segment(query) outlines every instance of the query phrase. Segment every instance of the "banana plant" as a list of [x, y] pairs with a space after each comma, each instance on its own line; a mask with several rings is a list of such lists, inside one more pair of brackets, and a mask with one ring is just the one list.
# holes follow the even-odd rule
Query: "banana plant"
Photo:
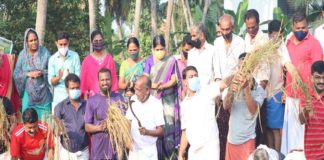
[[244, 26], [243, 28], [244, 22], [244, 16], [248, 9], [249, 2], [248, 0], [244, 0], [239, 3], [236, 13], [232, 10], [224, 10], [224, 12], [230, 15], [234, 18], [234, 33], [241, 36], [244, 34]]

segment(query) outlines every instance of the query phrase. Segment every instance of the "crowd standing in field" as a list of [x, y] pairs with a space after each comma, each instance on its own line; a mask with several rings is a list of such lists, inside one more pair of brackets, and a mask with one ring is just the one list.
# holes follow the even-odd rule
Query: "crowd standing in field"
[[[220, 36], [216, 38], [213, 44], [207, 42], [204, 23], [195, 23], [184, 37], [179, 54], [170, 53], [166, 48], [166, 43], [163, 36], [157, 35], [152, 40], [152, 53], [147, 57], [140, 57], [140, 43], [136, 37], [129, 38], [127, 44], [128, 58], [123, 61], [118, 72], [112, 55], [105, 50], [104, 36], [99, 29], [91, 32], [91, 43], [93, 51], [80, 61], [79, 54], [69, 49], [70, 38], [68, 33], [61, 31], [57, 33], [56, 41], [57, 51], [51, 55], [45, 47], [39, 45], [39, 38], [35, 30], [30, 28], [24, 32], [24, 47], [17, 59], [12, 55], [0, 53], [0, 159], [48, 160], [58, 159], [87, 160], [118, 159], [115, 140], [109, 133], [110, 124], [106, 120], [109, 116], [108, 111], [112, 105], [119, 104], [120, 111], [129, 122], [129, 134], [133, 141], [132, 146], [124, 148], [127, 153], [121, 158], [133, 160], [163, 160], [167, 159], [212, 160], [235, 160], [260, 159], [264, 160], [295, 159], [324, 160], [324, 63], [323, 59], [324, 35], [323, 24], [317, 28], [314, 37], [308, 30], [308, 21], [305, 13], [297, 12], [292, 19], [292, 34], [283, 38], [282, 23], [273, 19], [268, 25], [268, 30], [265, 34], [260, 28], [258, 11], [250, 8], [243, 18], [246, 28], [246, 34], [244, 38], [233, 33], [235, 23], [233, 17], [227, 14], [221, 16], [217, 25]], [[265, 59], [258, 59], [259, 68], [252, 68], [254, 72], [244, 72], [242, 68], [246, 67], [249, 58], [267, 43], [272, 41], [280, 44], [272, 53], [277, 56], [275, 61], [270, 63]], [[52, 119], [63, 126], [53, 126], [61, 129], [58, 135], [54, 133], [51, 124]]]

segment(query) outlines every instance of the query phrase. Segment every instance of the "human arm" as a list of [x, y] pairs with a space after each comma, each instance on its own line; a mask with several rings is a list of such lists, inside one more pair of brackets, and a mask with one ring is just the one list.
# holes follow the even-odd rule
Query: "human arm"
[[102, 132], [106, 130], [106, 124], [103, 122], [98, 125], [91, 124], [89, 123], [85, 123], [85, 128], [86, 132], [91, 133], [93, 133]]
[[139, 127], [140, 134], [143, 135], [155, 137], [159, 137], [163, 136], [164, 132], [163, 124], [162, 126], [158, 126], [154, 129], [150, 130], [145, 128], [146, 127]]
[[159, 90], [162, 90], [173, 87], [177, 82], [176, 75], [174, 74], [173, 73], [169, 81], [165, 83], [161, 83], [159, 84], [158, 82], [157, 87]]
[[183, 160], [185, 159], [185, 155], [186, 149], [189, 143], [187, 139], [186, 132], [185, 128], [184, 130], [182, 130], [180, 142], [180, 146], [178, 156], [178, 160]]
[[[235, 96], [233, 90], [230, 88], [228, 88], [225, 98], [223, 102], [223, 106], [224, 110], [228, 110], [232, 107], [234, 98]], [[225, 94], [224, 92], [223, 94]]]

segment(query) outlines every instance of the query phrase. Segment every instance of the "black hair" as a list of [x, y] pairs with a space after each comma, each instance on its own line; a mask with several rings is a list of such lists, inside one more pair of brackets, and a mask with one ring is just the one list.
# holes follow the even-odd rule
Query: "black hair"
[[76, 74], [70, 73], [65, 79], [65, 86], [66, 88], [70, 87], [68, 86], [69, 82], [75, 82], [80, 84], [80, 79]]
[[107, 68], [101, 68], [98, 72], [97, 76], [99, 80], [99, 74], [102, 73], [109, 73], [110, 77], [111, 75], [111, 71]]
[[183, 70], [182, 75], [183, 79], [186, 79], [187, 72], [191, 70], [196, 72], [197, 74], [198, 72], [196, 68], [197, 67], [192, 66], [188, 66]]
[[322, 74], [324, 71], [324, 61], [319, 60], [319, 61], [314, 62], [311, 67], [311, 71], [312, 75], [316, 72], [320, 74]]
[[246, 57], [247, 53], [245, 52], [243, 52], [243, 53], [239, 55], [239, 60], [242, 59], [244, 59]]
[[94, 30], [91, 34], [91, 41], [93, 41], [94, 37], [97, 35], [101, 35], [101, 37], [104, 37], [101, 31], [99, 30]]
[[26, 37], [26, 43], [28, 40], [28, 38], [30, 34], [34, 34], [37, 38], [38, 39], [39, 39], [38, 36], [37, 32], [34, 30], [29, 30]]
[[136, 37], [132, 37], [128, 39], [127, 44], [127, 49], [131, 43], [135, 44], [139, 49], [140, 45], [138, 39]]
[[155, 36], [153, 39], [153, 48], [157, 47], [157, 45], [162, 45], [160, 46], [166, 47], [166, 45], [164, 37], [161, 35], [157, 35], [159, 36]]
[[256, 18], [255, 19], [258, 25], [260, 21], [259, 18], [259, 12], [258, 14], [257, 10], [253, 9], [249, 9], [251, 10], [248, 10], [244, 16], [244, 21], [246, 21], [252, 18]]
[[57, 32], [56, 39], [56, 41], [60, 40], [65, 39], [69, 40], [69, 36], [67, 32], [62, 31], [58, 31], [60, 32]]
[[299, 11], [295, 13], [293, 17], [293, 24], [300, 22], [304, 20], [306, 20], [307, 24], [308, 22], [308, 20], [306, 15], [304, 11]]
[[280, 28], [282, 28], [281, 23], [279, 20], [272, 20], [268, 25], [268, 33], [271, 34], [273, 32], [279, 32], [279, 30], [282, 34], [283, 30]]
[[23, 121], [23, 123], [34, 123], [38, 121], [38, 115], [35, 109], [33, 108], [27, 108], [23, 113], [22, 117]]
[[183, 38], [182, 45], [183, 46], [187, 45], [185, 44], [192, 46], [193, 46], [193, 42], [191, 38], [191, 36], [192, 35], [188, 34]]

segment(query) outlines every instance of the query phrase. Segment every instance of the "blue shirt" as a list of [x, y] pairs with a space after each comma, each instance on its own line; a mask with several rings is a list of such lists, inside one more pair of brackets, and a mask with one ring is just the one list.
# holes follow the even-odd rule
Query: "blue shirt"
[[78, 53], [74, 52], [75, 51], [68, 50], [65, 60], [61, 59], [60, 54], [61, 53], [57, 52], [53, 55], [50, 57], [48, 65], [48, 78], [49, 84], [51, 84], [52, 85], [54, 89], [52, 107], [52, 111], [54, 111], [54, 107], [63, 100], [68, 97], [68, 95], [66, 89], [64, 80], [67, 75], [63, 75], [63, 76], [59, 81], [57, 84], [53, 85], [51, 83], [51, 79], [57, 76], [59, 72], [60, 69], [64, 69], [67, 74], [66, 70], [69, 73], [73, 73], [79, 76], [80, 76], [80, 68], [81, 70], [80, 59]]
[[66, 129], [66, 131], [68, 135], [68, 140], [66, 145], [64, 141], [61, 136], [61, 143], [65, 149], [69, 151], [70, 152], [74, 153], [78, 151], [82, 151], [84, 148], [88, 146], [88, 136], [85, 130], [84, 116], [85, 112], [86, 105], [86, 101], [81, 100], [79, 106], [77, 110], [72, 106], [71, 101], [67, 98], [58, 104], [55, 109], [54, 114], [57, 117], [62, 121]]

